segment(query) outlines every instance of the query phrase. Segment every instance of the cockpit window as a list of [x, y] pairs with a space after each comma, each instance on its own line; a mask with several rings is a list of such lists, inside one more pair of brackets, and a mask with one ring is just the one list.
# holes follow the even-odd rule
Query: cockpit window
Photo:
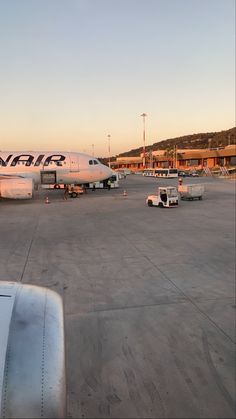
[[94, 159], [95, 160], [89, 160], [89, 165], [95, 165], [99, 164], [99, 161]]

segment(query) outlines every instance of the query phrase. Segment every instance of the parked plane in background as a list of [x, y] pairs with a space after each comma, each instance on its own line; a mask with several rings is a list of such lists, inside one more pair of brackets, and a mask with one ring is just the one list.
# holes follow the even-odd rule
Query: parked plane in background
[[112, 174], [112, 170], [108, 167], [100, 163], [98, 159], [84, 153], [66, 152], [30, 152], [0, 152], [0, 197], [4, 198], [21, 199], [27, 199], [32, 198], [33, 191], [38, 185], [49, 184], [53, 184], [56, 186], [60, 184], [81, 184], [99, 181], [109, 178]]

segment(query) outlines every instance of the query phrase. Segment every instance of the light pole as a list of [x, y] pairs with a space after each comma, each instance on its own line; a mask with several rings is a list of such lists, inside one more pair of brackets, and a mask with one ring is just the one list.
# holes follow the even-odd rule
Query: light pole
[[174, 162], [175, 160], [175, 166], [173, 167], [177, 168], [177, 156], [178, 158], [177, 149], [177, 145], [175, 145], [175, 157]]
[[107, 137], [108, 137], [108, 146], [109, 160], [109, 169], [111, 165], [110, 158], [110, 140], [111, 136], [109, 133]]
[[153, 150], [151, 149], [149, 153], [150, 165], [149, 163], [150, 168], [153, 168]]
[[140, 115], [143, 117], [143, 168], [147, 167], [146, 166], [145, 151], [145, 117], [148, 115], [144, 113]]

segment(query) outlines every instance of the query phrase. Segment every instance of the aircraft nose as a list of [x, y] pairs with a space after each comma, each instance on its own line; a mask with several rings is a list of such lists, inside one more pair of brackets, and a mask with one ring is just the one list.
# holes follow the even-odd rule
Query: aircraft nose
[[112, 176], [112, 170], [108, 167], [104, 165], [103, 166], [104, 177], [105, 175], [107, 179], [108, 178]]
[[108, 177], [111, 177], [112, 175], [112, 170], [108, 167], [106, 166]]

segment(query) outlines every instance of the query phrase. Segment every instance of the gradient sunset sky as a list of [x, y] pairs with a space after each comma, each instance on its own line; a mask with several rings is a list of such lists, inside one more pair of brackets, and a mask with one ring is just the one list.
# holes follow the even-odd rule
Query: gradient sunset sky
[[108, 156], [108, 134], [110, 134], [111, 156], [142, 146], [142, 113], [146, 112], [146, 144], [177, 136], [200, 132], [219, 131], [235, 127], [235, 0], [29, 0], [0, 0], [0, 150], [45, 150], [82, 151], [99, 156]]

